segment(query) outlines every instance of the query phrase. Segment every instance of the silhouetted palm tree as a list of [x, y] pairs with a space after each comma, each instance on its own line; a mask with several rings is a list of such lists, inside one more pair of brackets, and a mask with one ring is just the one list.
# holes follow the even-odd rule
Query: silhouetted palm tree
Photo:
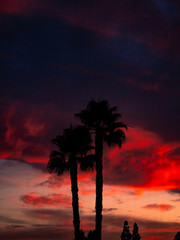
[[95, 144], [96, 166], [96, 230], [97, 240], [101, 240], [102, 218], [102, 201], [103, 181], [103, 177], [102, 172], [103, 166], [102, 162], [103, 154], [103, 143], [106, 142], [108, 146], [112, 146], [117, 144], [120, 148], [125, 139], [125, 135], [121, 128], [127, 128], [127, 126], [121, 122], [116, 121], [122, 116], [116, 112], [118, 108], [114, 107], [110, 108], [107, 100], [98, 101], [91, 100], [88, 104], [86, 109], [85, 109], [78, 113], [74, 115], [79, 118], [83, 124], [93, 131], [95, 132]]
[[80, 227], [79, 204], [78, 192], [77, 173], [77, 163], [80, 162], [80, 165], [83, 170], [92, 169], [93, 167], [93, 155], [87, 155], [87, 152], [93, 148], [90, 144], [91, 142], [91, 137], [88, 128], [82, 126], [78, 126], [74, 128], [72, 126], [64, 130], [62, 135], [59, 135], [51, 141], [59, 147], [59, 151], [51, 151], [50, 158], [47, 167], [50, 173], [55, 172], [59, 175], [61, 175], [68, 170], [70, 172], [71, 186], [72, 196], [73, 218], [74, 230], [75, 240], [79, 240], [80, 236]]

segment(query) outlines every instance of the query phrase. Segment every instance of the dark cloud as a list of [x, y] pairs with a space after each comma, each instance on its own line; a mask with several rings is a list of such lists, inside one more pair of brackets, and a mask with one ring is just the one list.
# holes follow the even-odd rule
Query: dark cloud
[[59, 225], [55, 224], [57, 225], [54, 225], [50, 224], [52, 225], [46, 224], [34, 224], [31, 226], [37, 227], [41, 227], [39, 228], [45, 227], [49, 228], [50, 227], [57, 227]]
[[24, 195], [20, 197], [20, 200], [24, 203], [30, 206], [41, 207], [50, 205], [55, 206], [62, 205], [66, 207], [70, 207], [72, 206], [72, 202], [70, 197], [62, 194], [50, 194], [45, 196], [41, 196], [37, 193], [32, 193], [28, 195]]
[[61, 229], [52, 227], [45, 226], [47, 227], [35, 227], [28, 229], [24, 230], [16, 229], [16, 231], [5, 231], [0, 233], [1, 240], [2, 239], [11, 240], [15, 239], [24, 240], [29, 240], [33, 239], [35, 240], [39, 240], [43, 238], [45, 240], [53, 239], [56, 240], [60, 239], [64, 239], [64, 237], [68, 240], [72, 239], [73, 237], [73, 231], [69, 231], [65, 229]]
[[169, 157], [179, 157], [180, 155], [180, 147], [179, 147], [175, 149], [169, 154]]
[[168, 211], [173, 209], [174, 207], [174, 206], [167, 204], [149, 204], [145, 206], [142, 208], [151, 209], [155, 209], [163, 211]]
[[[40, 209], [36, 208], [38, 209], [24, 209], [23, 211], [26, 216], [32, 217], [38, 219], [43, 219], [43, 215], [45, 220], [46, 218], [52, 220], [58, 220], [59, 224], [61, 224], [61, 221], [59, 221], [61, 218], [65, 220], [64, 221], [67, 220], [68, 223], [68, 219], [72, 217], [72, 210], [70, 209], [65, 210], [61, 209], [62, 210], [44, 208]], [[62, 223], [63, 226], [63, 221]]]
[[180, 195], [180, 189], [178, 188], [176, 189], [172, 189], [168, 191], [170, 194], [175, 194]]
[[170, 201], [176, 202], [180, 202], [180, 198], [176, 199]]
[[[24, 170], [24, 174], [28, 173], [28, 171], [31, 172], [36, 171], [40, 173], [45, 171], [46, 172], [48, 171], [46, 170], [45, 169], [45, 164], [43, 163], [32, 163], [19, 159], [0, 159], [1, 171], [1, 177], [5, 176], [10, 177], [17, 174], [18, 171], [23, 170]], [[4, 178], [1, 179], [2, 183], [4, 181], [6, 181], [2, 179]]]
[[47, 179], [49, 180], [46, 180], [35, 185], [38, 186], [52, 188], [58, 188], [62, 186], [63, 186], [64, 182], [63, 180], [65, 179], [61, 176], [58, 176], [54, 174], [53, 174]]
[[9, 229], [13, 229], [24, 228], [26, 226], [22, 225], [16, 225], [12, 224], [7, 227]]
[[110, 212], [118, 209], [116, 208], [103, 208], [103, 210], [105, 213]]
[[20, 225], [24, 226], [25, 222], [22, 220], [17, 219], [12, 217], [12, 218], [2, 215], [0, 215], [0, 219], [1, 223], [4, 222], [2, 223], [7, 223], [13, 225], [19, 225], [22, 226]]

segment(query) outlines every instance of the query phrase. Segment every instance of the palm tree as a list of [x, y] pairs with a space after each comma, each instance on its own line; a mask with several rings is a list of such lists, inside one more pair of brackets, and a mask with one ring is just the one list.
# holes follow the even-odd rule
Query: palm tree
[[102, 218], [102, 203], [103, 181], [103, 176], [102, 172], [103, 168], [103, 161], [102, 163], [103, 155], [103, 143], [107, 143], [109, 147], [116, 145], [121, 146], [125, 139], [125, 134], [121, 128], [128, 128], [124, 123], [116, 121], [122, 116], [117, 112], [117, 107], [111, 107], [111, 109], [107, 100], [98, 101], [91, 100], [88, 104], [86, 109], [85, 109], [78, 113], [74, 115], [79, 118], [81, 122], [95, 133], [95, 145], [96, 167], [96, 228], [96, 232], [97, 240], [101, 240]]
[[83, 126], [78, 126], [74, 128], [71, 125], [70, 128], [65, 129], [62, 135], [59, 135], [51, 141], [59, 147], [59, 151], [52, 151], [50, 154], [50, 158], [47, 167], [50, 173], [54, 172], [61, 175], [67, 171], [71, 172], [70, 173], [71, 184], [72, 198], [73, 218], [74, 230], [75, 240], [80, 240], [80, 227], [79, 204], [78, 192], [77, 173], [77, 163], [80, 162], [81, 169], [85, 170], [93, 168], [93, 155], [86, 153], [93, 148], [90, 144], [91, 142], [91, 137], [88, 128]]

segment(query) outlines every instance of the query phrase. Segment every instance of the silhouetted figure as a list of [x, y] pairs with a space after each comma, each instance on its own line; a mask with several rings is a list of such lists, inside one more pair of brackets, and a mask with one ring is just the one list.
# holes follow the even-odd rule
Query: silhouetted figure
[[96, 166], [96, 228], [97, 240], [101, 240], [102, 218], [102, 203], [103, 181], [103, 175], [102, 173], [103, 165], [102, 161], [103, 157], [103, 143], [107, 143], [109, 147], [115, 145], [121, 146], [125, 139], [125, 134], [121, 128], [127, 128], [127, 126], [121, 122], [116, 121], [122, 116], [117, 112], [117, 107], [110, 107], [107, 100], [100, 101], [96, 101], [92, 100], [88, 103], [87, 108], [78, 113], [74, 115], [79, 118], [84, 125], [88, 127], [93, 132], [95, 132], [95, 144]]
[[131, 240], [132, 236], [129, 230], [128, 221], [124, 221], [124, 225], [123, 230], [121, 236], [121, 240]]
[[59, 135], [51, 141], [59, 147], [59, 151], [51, 151], [50, 158], [47, 167], [50, 173], [55, 172], [59, 175], [61, 175], [68, 170], [70, 172], [71, 186], [72, 196], [73, 218], [74, 230], [75, 240], [80, 240], [80, 228], [79, 205], [78, 191], [77, 174], [77, 165], [78, 161], [83, 170], [93, 167], [93, 163], [94, 159], [93, 155], [86, 155], [88, 151], [92, 149], [91, 142], [91, 137], [88, 128], [82, 126], [78, 126], [74, 128], [71, 126], [63, 131], [63, 135]]
[[176, 232], [178, 233], [176, 234], [174, 240], [180, 240], [180, 232]]
[[97, 238], [96, 239], [96, 234], [95, 230], [91, 231], [93, 230], [90, 230], [87, 237], [87, 240], [96, 240]]
[[138, 231], [138, 227], [136, 223], [134, 223], [133, 230], [132, 240], [140, 240], [141, 238], [141, 237]]

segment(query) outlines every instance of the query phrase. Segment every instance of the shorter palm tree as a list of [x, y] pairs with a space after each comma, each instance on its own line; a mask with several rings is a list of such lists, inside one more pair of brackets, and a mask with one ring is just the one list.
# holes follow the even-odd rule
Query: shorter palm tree
[[93, 147], [89, 144], [91, 144], [91, 137], [89, 131], [87, 127], [81, 126], [74, 127], [70, 126], [71, 127], [64, 130], [62, 135], [59, 135], [51, 141], [59, 147], [59, 151], [51, 151], [50, 158], [47, 167], [50, 173], [54, 172], [60, 175], [64, 174], [66, 172], [70, 172], [71, 185], [72, 197], [73, 219], [74, 229], [75, 240], [80, 240], [80, 227], [79, 204], [78, 192], [77, 171], [77, 163], [80, 163], [81, 170], [93, 169], [94, 163], [94, 157], [92, 154], [86, 155]]

